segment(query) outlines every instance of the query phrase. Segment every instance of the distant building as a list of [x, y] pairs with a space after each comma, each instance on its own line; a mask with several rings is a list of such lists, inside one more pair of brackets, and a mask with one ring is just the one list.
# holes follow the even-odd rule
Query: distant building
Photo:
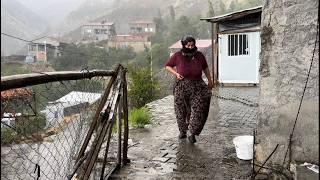
[[21, 118], [21, 113], [3, 113], [3, 117], [1, 119], [1, 128], [7, 128], [8, 126], [12, 126], [11, 127], [16, 125], [16, 121]]
[[109, 40], [113, 38], [116, 34], [115, 25], [113, 22], [109, 22], [101, 21], [103, 22], [95, 23], [90, 23], [82, 25], [81, 30], [81, 41], [96, 42], [96, 41]]
[[129, 24], [130, 30], [130, 34], [137, 35], [141, 35], [150, 36], [154, 34], [155, 34], [156, 30], [156, 26], [154, 22], [152, 21], [134, 21], [130, 23]]
[[45, 115], [46, 119], [46, 127], [54, 127], [58, 125], [62, 122], [65, 117], [70, 116], [74, 114], [81, 114], [81, 112], [83, 112], [85, 108], [87, 108], [92, 104], [98, 101], [101, 96], [101, 94], [97, 93], [81, 92], [75, 91], [73, 91], [68, 94], [55, 101], [51, 102], [49, 102], [45, 109], [40, 112]]
[[151, 42], [147, 36], [131, 35], [117, 35], [115, 39], [112, 41], [108, 42], [108, 47], [123, 48], [132, 47], [135, 52], [140, 52], [145, 50], [145, 48], [151, 48]]
[[25, 58], [25, 63], [34, 63], [35, 61], [35, 60], [34, 56], [30, 55], [27, 55]]
[[3, 112], [1, 120], [1, 128], [6, 128], [7, 126], [5, 125], [12, 126], [13, 126], [17, 124], [20, 120], [24, 120], [22, 119], [22, 115], [20, 112], [16, 112], [16, 105], [18, 104], [22, 104], [27, 102], [31, 102], [33, 97], [33, 93], [31, 89], [27, 88], [16, 88], [18, 89], [14, 89], [3, 91], [1, 93], [1, 107]]
[[67, 43], [52, 37], [46, 37], [48, 36], [33, 40], [31, 44], [30, 42], [28, 45], [28, 54], [26, 58], [25, 57], [25, 62], [29, 63], [33, 61], [34, 62], [47, 62], [49, 56], [53, 57], [57, 57], [61, 55], [61, 51]]

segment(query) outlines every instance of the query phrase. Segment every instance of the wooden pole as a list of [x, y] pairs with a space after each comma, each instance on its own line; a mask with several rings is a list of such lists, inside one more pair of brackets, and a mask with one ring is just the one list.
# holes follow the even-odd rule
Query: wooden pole
[[216, 23], [212, 23], [212, 55], [213, 53], [212, 60], [212, 74], [214, 86], [216, 86], [218, 83], [218, 75], [219, 71], [218, 66], [218, 24]]
[[104, 173], [107, 160], [108, 154], [110, 143], [110, 141], [112, 133], [112, 129], [113, 123], [111, 123], [107, 130], [107, 143], [106, 147], [105, 152], [103, 163], [102, 169], [101, 173], [100, 180], [103, 180], [104, 178]]
[[[117, 126], [118, 140], [118, 145], [117, 160], [117, 164], [120, 168], [121, 164], [122, 146], [122, 131], [121, 133], [122, 129], [122, 122], [121, 124], [122, 118], [122, 105], [123, 104], [119, 103], [118, 110]], [[122, 97], [121, 98], [122, 100]]]
[[128, 146], [129, 129], [128, 116], [128, 112], [127, 95], [127, 87], [126, 74], [127, 70], [125, 69], [121, 72], [123, 72], [123, 77], [122, 75], [123, 81], [123, 97], [122, 95], [123, 101], [123, 112], [124, 128], [123, 151], [123, 165], [127, 164], [129, 161], [128, 156], [127, 158]]

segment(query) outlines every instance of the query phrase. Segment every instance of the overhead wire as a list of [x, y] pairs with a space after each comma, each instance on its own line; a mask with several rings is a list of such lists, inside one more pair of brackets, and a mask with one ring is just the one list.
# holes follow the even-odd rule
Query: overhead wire
[[[88, 57], [96, 58], [99, 57], [99, 58], [104, 56], [94, 55], [90, 55], [83, 52], [77, 51], [69, 51], [71, 50], [66, 51], [59, 49], [59, 50], [62, 54], [65, 53], [76, 55], [82, 55]], [[29, 43], [37, 44], [39, 45], [43, 45], [46, 43], [40, 43], [34, 42], [34, 39], [33, 41], [24, 39], [16, 36], [1, 32], [1, 36], [2, 35], [15, 39]], [[56, 48], [49, 46], [48, 46], [45, 48], [56, 50]], [[36, 39], [37, 40], [40, 38]]]

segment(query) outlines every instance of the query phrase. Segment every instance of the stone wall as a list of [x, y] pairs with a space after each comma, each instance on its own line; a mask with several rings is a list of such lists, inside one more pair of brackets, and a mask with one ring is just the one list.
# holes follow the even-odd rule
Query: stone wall
[[[269, 161], [269, 165], [282, 165], [288, 145], [289, 136], [292, 131], [305, 84], [314, 49], [315, 49], [313, 64], [309, 80], [302, 104], [301, 109], [293, 135], [292, 152], [292, 163], [297, 162], [310, 162], [319, 164], [319, 58], [319, 45], [315, 46], [317, 28], [318, 8], [319, 4], [318, 0], [284, 0], [274, 1], [266, 0], [263, 7], [262, 18], [261, 49], [260, 80], [260, 94], [259, 119], [257, 131], [256, 159], [262, 163], [279, 143], [279, 146], [275, 153]], [[288, 158], [286, 158], [285, 165], [288, 165]]]

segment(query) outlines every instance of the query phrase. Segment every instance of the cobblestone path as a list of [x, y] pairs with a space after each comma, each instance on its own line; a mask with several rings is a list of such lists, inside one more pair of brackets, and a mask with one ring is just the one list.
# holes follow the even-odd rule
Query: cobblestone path
[[228, 88], [224, 87], [215, 89], [213, 95], [208, 119], [203, 131], [197, 139], [197, 143], [193, 145], [186, 140], [178, 140], [178, 131], [173, 106], [173, 96], [168, 96], [164, 98], [153, 102], [147, 105], [151, 112], [153, 123], [143, 129], [134, 129], [130, 130], [129, 150], [128, 156], [131, 160], [130, 164], [124, 167], [116, 174], [112, 175], [111, 179], [215, 179], [249, 179], [252, 170], [250, 162], [237, 159], [234, 146], [232, 142], [233, 138], [240, 135], [252, 135], [257, 122], [258, 98], [258, 87], [232, 88]]

